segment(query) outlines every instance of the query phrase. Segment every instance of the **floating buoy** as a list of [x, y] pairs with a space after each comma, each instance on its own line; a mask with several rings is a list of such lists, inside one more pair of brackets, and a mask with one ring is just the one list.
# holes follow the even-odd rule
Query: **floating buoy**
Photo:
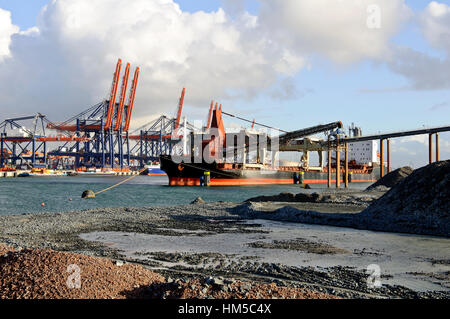
[[70, 201], [72, 201], [72, 198], [67, 199]]
[[80, 197], [85, 198], [95, 198], [95, 193], [91, 190], [85, 190], [82, 194], [82, 196]]
[[[112, 186], [97, 192], [96, 193], [91, 190], [86, 190], [83, 192], [81, 197], [84, 198], [95, 198], [96, 196], [97, 195], [107, 191], [116, 187], [140, 175], [138, 174], [127, 178], [124, 180]], [[140, 173], [147, 169], [145, 168], [141, 170], [138, 172]]]
[[42, 201], [41, 206], [44, 207], [45, 205], [44, 201], [43, 203]]

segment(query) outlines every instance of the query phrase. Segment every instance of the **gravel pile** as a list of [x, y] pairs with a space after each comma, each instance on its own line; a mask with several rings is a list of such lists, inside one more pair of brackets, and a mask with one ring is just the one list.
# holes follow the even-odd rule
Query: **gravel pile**
[[437, 162], [416, 170], [377, 200], [360, 214], [372, 228], [378, 230], [408, 232], [419, 234], [423, 234], [436, 235], [450, 237], [450, 160]]
[[[252, 299], [256, 298], [311, 299], [333, 299], [337, 297], [322, 293], [310, 291], [302, 288], [290, 288], [274, 284], [254, 284], [233, 279], [215, 278], [199, 278], [179, 280], [164, 277], [139, 265], [128, 264], [104, 258], [92, 257], [78, 254], [48, 250], [28, 250], [14, 251], [3, 245], [0, 248], [0, 299], [18, 299], [22, 298], [31, 299], [116, 299], [131, 298], [186, 299], [194, 298], [209, 299], [223, 299], [238, 298]], [[77, 273], [80, 278], [77, 282]]]
[[[140, 266], [128, 264], [121, 265], [105, 258], [96, 258], [77, 254], [47, 250], [27, 250], [0, 255], [0, 299], [7, 299], [25, 298], [48, 299], [58, 298], [69, 299], [96, 299], [125, 298], [128, 293], [140, 287], [165, 281], [163, 277]], [[76, 288], [78, 283], [76, 276], [77, 272], [76, 267], [79, 267], [81, 288]]]
[[0, 256], [4, 255], [5, 254], [14, 250], [13, 248], [8, 246], [1, 243], [0, 244]]
[[385, 191], [392, 187], [396, 185], [405, 178], [409, 176], [413, 171], [412, 167], [406, 166], [395, 170], [384, 176], [376, 182], [368, 187], [366, 190], [367, 191], [377, 190], [381, 190]]

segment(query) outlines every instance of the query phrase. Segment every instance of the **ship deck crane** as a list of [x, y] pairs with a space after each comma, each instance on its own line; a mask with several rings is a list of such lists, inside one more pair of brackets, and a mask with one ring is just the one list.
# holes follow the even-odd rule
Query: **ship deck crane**
[[184, 101], [185, 93], [185, 88], [183, 88], [179, 102], [176, 119], [175, 126], [174, 128], [175, 132], [177, 131], [180, 125], [180, 123], [182, 111]]

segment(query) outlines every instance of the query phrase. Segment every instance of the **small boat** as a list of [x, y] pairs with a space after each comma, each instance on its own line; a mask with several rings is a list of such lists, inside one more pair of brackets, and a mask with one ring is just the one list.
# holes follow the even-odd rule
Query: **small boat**
[[166, 176], [167, 174], [162, 169], [161, 171], [160, 164], [158, 163], [153, 163], [145, 165], [146, 171], [145, 169], [141, 175], [158, 176]]
[[27, 172], [23, 172], [17, 175], [19, 177], [30, 177], [31, 175]]
[[27, 176], [44, 177], [65, 176], [67, 175], [66, 172], [61, 171], [49, 170], [45, 168], [33, 168], [30, 173], [25, 173], [29, 175]]
[[117, 175], [117, 173], [113, 171], [102, 171], [101, 169], [97, 169], [95, 170], [77, 171], [77, 175], [80, 176], [113, 176]]

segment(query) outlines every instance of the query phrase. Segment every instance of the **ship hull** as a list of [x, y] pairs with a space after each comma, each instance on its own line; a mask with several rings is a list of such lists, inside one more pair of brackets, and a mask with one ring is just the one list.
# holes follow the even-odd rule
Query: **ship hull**
[[[272, 170], [268, 169], [263, 169], [255, 167], [226, 169], [220, 168], [214, 163], [210, 164], [206, 163], [195, 164], [175, 163], [170, 156], [161, 156], [161, 169], [166, 172], [169, 178], [169, 185], [174, 186], [202, 186], [202, 178], [206, 173], [209, 174], [209, 186], [240, 186], [284, 184], [294, 184], [295, 182], [306, 184], [321, 184], [328, 183], [328, 173], [320, 171], [303, 171], [297, 168]], [[379, 176], [379, 169], [375, 168], [370, 172], [363, 173], [349, 170], [349, 182], [354, 183], [372, 183], [378, 180]], [[331, 178], [332, 183], [336, 183], [336, 174], [332, 171]], [[341, 173], [341, 182], [344, 182], [345, 178], [344, 170], [342, 168]], [[294, 177], [297, 174], [298, 178]]]

